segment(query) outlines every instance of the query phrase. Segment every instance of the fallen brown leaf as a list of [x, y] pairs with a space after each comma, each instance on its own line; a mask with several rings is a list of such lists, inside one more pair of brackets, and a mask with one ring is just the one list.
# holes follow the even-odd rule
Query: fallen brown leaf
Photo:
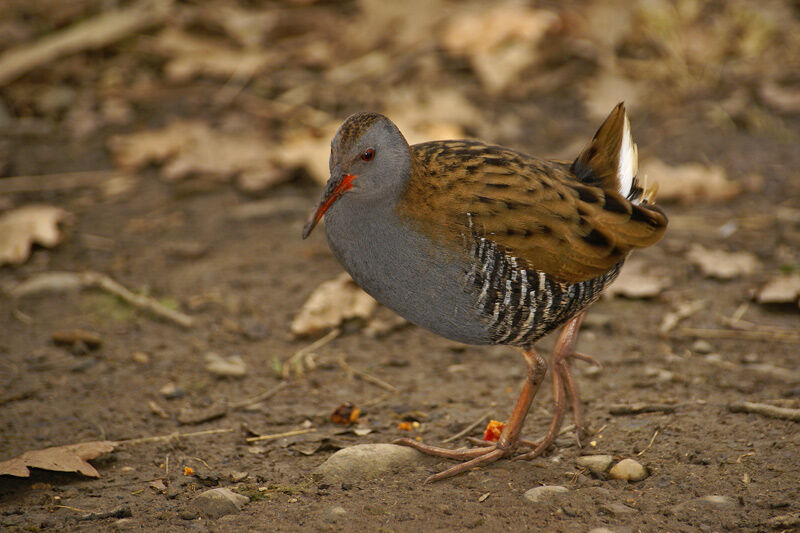
[[796, 113], [800, 112], [800, 91], [796, 86], [790, 87], [782, 86], [772, 81], [766, 81], [759, 87], [759, 95], [764, 102], [772, 108], [785, 113]]
[[678, 201], [685, 204], [691, 204], [705, 201], [714, 202], [722, 202], [737, 196], [742, 190], [741, 185], [728, 179], [723, 168], [719, 166], [708, 167], [699, 163], [691, 163], [675, 166], [670, 166], [657, 159], [648, 159], [640, 165], [640, 174], [649, 183], [658, 182], [657, 201]]
[[344, 273], [338, 277], [321, 284], [310, 296], [292, 323], [291, 328], [292, 334], [299, 337], [318, 334], [336, 327], [349, 319], [357, 318], [368, 319], [373, 313], [377, 306], [377, 302], [356, 285], [348, 274]]
[[236, 177], [250, 190], [264, 189], [288, 179], [290, 174], [276, 167], [270, 141], [256, 132], [230, 133], [215, 130], [203, 122], [178, 120], [159, 130], [152, 130], [112, 137], [110, 144], [116, 163], [123, 168], [138, 168], [151, 162], [162, 163], [161, 176], [168, 181], [174, 181], [193, 175], [199, 175], [223, 181]]
[[724, 280], [750, 275], [757, 271], [761, 264], [753, 254], [748, 252], [727, 252], [723, 250], [713, 250], [694, 243], [687, 254], [687, 259], [692, 263], [698, 266], [703, 274], [708, 277]]
[[53, 247], [62, 241], [62, 234], [59, 228], [59, 223], [71, 221], [72, 217], [68, 212], [56, 207], [44, 205], [29, 205], [6, 212], [0, 215], [0, 266], [7, 264], [23, 264], [28, 258], [34, 243], [46, 247]]
[[440, 42], [445, 49], [454, 54], [466, 56], [472, 64], [473, 68], [488, 92], [493, 93], [501, 92], [519, 77], [521, 73], [538, 59], [537, 47], [549, 30], [559, 22], [559, 16], [553, 12], [504, 2], [473, 12], [466, 11], [450, 18], [440, 34]]
[[604, 292], [605, 297], [614, 297], [621, 296], [633, 299], [653, 298], [657, 296], [672, 284], [672, 280], [664, 269], [653, 266], [641, 260], [633, 259], [626, 263], [617, 279]]
[[87, 461], [114, 450], [116, 443], [109, 441], [92, 441], [88, 442], [48, 448], [39, 450], [28, 451], [16, 457], [6, 461], [0, 462], [0, 475], [8, 475], [18, 477], [29, 477], [31, 468], [62, 472], [76, 472], [89, 477], [100, 477], [99, 473]]
[[232, 78], [246, 79], [274, 64], [279, 59], [275, 52], [268, 49], [251, 48], [243, 49], [236, 49], [217, 39], [201, 38], [173, 27], [164, 30], [150, 42], [151, 49], [170, 59], [164, 69], [167, 78], [176, 82], [186, 82], [199, 75], [204, 75], [228, 80]]
[[756, 293], [756, 300], [760, 303], [791, 303], [798, 302], [800, 305], [800, 274], [796, 273], [792, 274], [781, 274], [774, 277]]

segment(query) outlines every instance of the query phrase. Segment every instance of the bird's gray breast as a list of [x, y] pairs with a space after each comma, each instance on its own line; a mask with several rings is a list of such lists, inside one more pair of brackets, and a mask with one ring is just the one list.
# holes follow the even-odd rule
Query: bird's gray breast
[[325, 229], [330, 246], [338, 260], [361, 287], [378, 301], [408, 320], [443, 337], [470, 344], [491, 344], [492, 340], [488, 326], [475, 305], [475, 298], [467, 275], [471, 266], [466, 255], [435, 244], [396, 212], [392, 205], [370, 205], [363, 202], [349, 201], [345, 194], [326, 212]]

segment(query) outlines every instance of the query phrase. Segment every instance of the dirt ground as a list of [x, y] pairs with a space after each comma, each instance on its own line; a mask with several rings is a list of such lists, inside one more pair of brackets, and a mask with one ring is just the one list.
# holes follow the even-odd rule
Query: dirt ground
[[[652, 2], [624, 8], [601, 2], [495, 4], [434, 2], [392, 8], [377, 2], [224, 2], [163, 2], [164, 12], [102, 45], [82, 46], [0, 81], [0, 205], [4, 213], [29, 204], [50, 204], [71, 213], [56, 247], [36, 246], [22, 264], [0, 266], [0, 461], [46, 447], [98, 440], [118, 441], [116, 450], [91, 461], [100, 478], [35, 469], [29, 478], [0, 476], [0, 528], [9, 531], [67, 530], [320, 531], [590, 531], [788, 531], [800, 529], [800, 427], [797, 421], [731, 411], [731, 404], [750, 402], [800, 409], [800, 312], [796, 300], [766, 305], [753, 299], [768, 281], [800, 270], [800, 12], [792, 2]], [[320, 230], [303, 242], [300, 231], [323, 181], [331, 130], [352, 111], [383, 110], [419, 137], [470, 136], [538, 154], [573, 157], [614, 104], [627, 100], [644, 170], [661, 183], [671, 227], [660, 244], [634, 255], [643, 276], [619, 280], [633, 288], [592, 306], [578, 349], [603, 361], [601, 371], [579, 362], [576, 370], [591, 436], [580, 450], [567, 432], [546, 455], [530, 462], [502, 461], [443, 482], [423, 486], [423, 479], [452, 463], [434, 459], [369, 480], [323, 484], [310, 473], [339, 448], [412, 436], [437, 444], [483, 416], [505, 420], [519, 391], [524, 366], [515, 348], [461, 346], [409, 325], [380, 336], [365, 335], [358, 320], [345, 325], [342, 335], [314, 351], [313, 366], [284, 380], [280, 364], [322, 335], [294, 338], [289, 326], [314, 288], [342, 273]], [[107, 13], [136, 8], [136, 2], [10, 0], [0, 10], [0, 50], [17, 51]], [[187, 329], [96, 289], [47, 292], [14, 298], [13, 287], [39, 273], [96, 271], [195, 319]], [[641, 461], [650, 474], [641, 482], [625, 482], [578, 468], [575, 459], [589, 453]], [[252, 498], [241, 511], [214, 520], [197, 511], [195, 495], [214, 487], [227, 487]], [[542, 436], [550, 419], [552, 396], [547, 382], [525, 422], [528, 437]], [[218, 377], [206, 368], [207, 353], [241, 356], [247, 371], [240, 377]], [[101, 346], [55, 344], [53, 333], [78, 328], [100, 335]], [[706, 272], [699, 265], [712, 251], [748, 252], [749, 263], [724, 279], [714, 272], [735, 262], [732, 256], [713, 257]], [[350, 428], [331, 422], [331, 413], [345, 401], [362, 408], [360, 423]], [[539, 485], [563, 485], [570, 490], [543, 503], [528, 502], [522, 493]], [[179, 119], [187, 121], [170, 135], [131, 142], [130, 134], [162, 131]], [[244, 438], [314, 428], [312, 432], [249, 444]], [[204, 434], [125, 444], [122, 440], [208, 431]], [[385, 387], [346, 371], [345, 364], [384, 381]], [[648, 413], [620, 414], [637, 403], [656, 408]], [[245, 401], [285, 383], [266, 402]], [[688, 310], [677, 325], [665, 327], [668, 314]], [[236, 151], [256, 138], [255, 154]], [[546, 353], [554, 341], [547, 337], [538, 348]]]

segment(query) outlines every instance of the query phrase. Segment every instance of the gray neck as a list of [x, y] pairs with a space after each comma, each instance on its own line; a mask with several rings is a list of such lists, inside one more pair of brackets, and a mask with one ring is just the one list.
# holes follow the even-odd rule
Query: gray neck
[[343, 194], [325, 214], [325, 230], [330, 246], [338, 260], [362, 288], [380, 302], [410, 321], [447, 338], [471, 344], [485, 344], [490, 342], [485, 328], [475, 310], [474, 298], [466, 291], [466, 263], [463, 256], [431, 242], [429, 238], [412, 227], [405, 218], [398, 214], [396, 207], [404, 182], [397, 179], [396, 190], [390, 195], [385, 190], [379, 195], [366, 196]]

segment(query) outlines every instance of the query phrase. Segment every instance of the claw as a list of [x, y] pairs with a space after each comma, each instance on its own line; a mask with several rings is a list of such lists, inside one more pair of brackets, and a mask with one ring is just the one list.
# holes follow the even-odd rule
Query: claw
[[591, 356], [577, 352], [573, 352], [569, 357], [584, 361], [592, 365], [600, 368], [604, 368], [602, 362]]

